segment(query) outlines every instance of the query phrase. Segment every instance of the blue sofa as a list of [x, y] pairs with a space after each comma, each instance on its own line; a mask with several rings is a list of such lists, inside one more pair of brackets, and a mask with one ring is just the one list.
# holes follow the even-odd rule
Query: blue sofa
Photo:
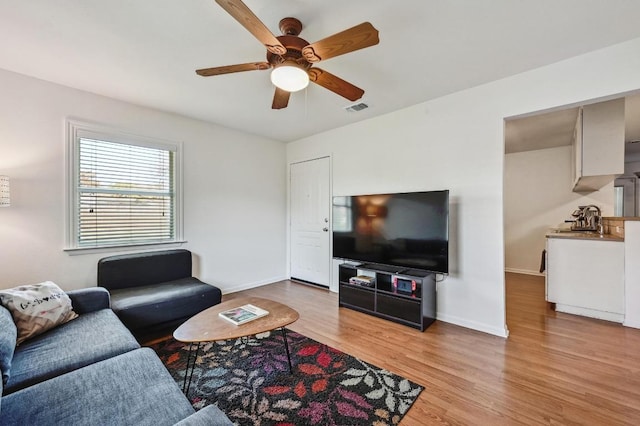
[[16, 328], [9, 311], [0, 305], [0, 366], [1, 374], [0, 425], [174, 425], [232, 425], [229, 420], [214, 404], [196, 412], [154, 352], [148, 348], [141, 348], [134, 337], [111, 310], [109, 292], [102, 287], [67, 292], [79, 317], [16, 346]]
[[203, 282], [192, 276], [192, 253], [184, 249], [167, 250], [110, 256], [99, 260], [97, 268], [97, 285], [110, 291], [111, 299], [111, 307], [123, 323], [133, 332], [139, 334], [157, 329], [166, 329], [180, 324], [201, 311], [221, 302], [221, 291], [216, 287]]

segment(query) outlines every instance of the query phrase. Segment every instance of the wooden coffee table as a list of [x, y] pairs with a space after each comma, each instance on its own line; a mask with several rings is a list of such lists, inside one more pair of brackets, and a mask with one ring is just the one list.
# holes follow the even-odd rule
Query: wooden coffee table
[[[182, 390], [188, 395], [194, 368], [202, 343], [246, 337], [273, 330], [280, 329], [282, 333], [290, 372], [292, 372], [292, 367], [285, 326], [295, 322], [299, 317], [298, 312], [283, 304], [267, 299], [255, 297], [248, 297], [229, 300], [200, 312], [188, 320], [174, 331], [173, 337], [178, 341], [190, 344]], [[219, 317], [219, 313], [227, 310], [245, 305], [250, 304], [269, 311], [268, 315], [240, 325], [233, 324], [226, 320]], [[195, 345], [195, 355], [193, 350]]]

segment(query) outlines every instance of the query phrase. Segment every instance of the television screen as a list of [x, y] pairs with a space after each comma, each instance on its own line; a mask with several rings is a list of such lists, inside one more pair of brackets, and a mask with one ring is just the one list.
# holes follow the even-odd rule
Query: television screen
[[449, 190], [438, 191], [348, 196], [337, 196], [333, 198], [333, 257], [356, 261], [396, 267], [399, 273], [403, 267], [442, 273], [448, 273], [448, 202]]

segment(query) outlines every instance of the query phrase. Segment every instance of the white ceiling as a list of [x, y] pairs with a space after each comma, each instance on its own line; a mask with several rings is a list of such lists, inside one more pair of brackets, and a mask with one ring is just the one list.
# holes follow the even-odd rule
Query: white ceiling
[[[573, 133], [577, 118], [578, 106], [555, 111], [531, 115], [526, 117], [507, 120], [505, 126], [505, 154], [544, 149], [568, 145], [572, 143]], [[640, 94], [625, 97], [625, 142], [635, 141], [640, 142]], [[640, 154], [640, 143], [626, 143], [625, 149], [627, 154]]]
[[194, 69], [264, 60], [265, 51], [261, 44], [212, 0], [0, 0], [0, 68], [134, 103], [205, 120], [282, 141], [289, 141], [375, 116], [640, 36], [640, 1], [558, 0], [408, 0], [400, 1], [338, 0], [248, 0], [244, 1], [276, 36], [280, 18], [294, 15], [305, 25], [300, 37], [312, 42], [368, 20], [380, 31], [380, 45], [321, 62], [318, 66], [366, 90], [362, 100], [371, 107], [358, 113], [343, 110], [353, 103], [313, 84], [306, 91], [293, 94], [286, 110], [270, 110], [274, 90], [266, 70], [204, 78], [196, 75]]

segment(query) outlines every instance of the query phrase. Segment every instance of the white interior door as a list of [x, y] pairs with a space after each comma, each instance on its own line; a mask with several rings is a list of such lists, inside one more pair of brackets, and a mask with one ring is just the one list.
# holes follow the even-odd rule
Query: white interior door
[[331, 236], [330, 227], [330, 163], [328, 157], [292, 164], [290, 171], [290, 233], [291, 237], [290, 252], [290, 273], [292, 278], [326, 286], [330, 285], [330, 267], [331, 263], [330, 240]]

